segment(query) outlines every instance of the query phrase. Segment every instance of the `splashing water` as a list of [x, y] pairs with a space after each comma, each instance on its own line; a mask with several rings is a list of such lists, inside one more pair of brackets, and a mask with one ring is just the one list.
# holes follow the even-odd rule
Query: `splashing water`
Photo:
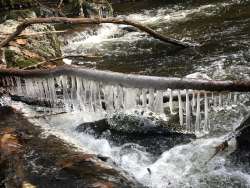
[[[249, 101], [246, 94], [232, 93], [222, 93], [188, 90], [177, 90], [167, 89], [162, 91], [151, 88], [130, 88], [93, 81], [74, 76], [64, 76], [45, 79], [5, 78], [1, 80], [5, 87], [9, 87], [10, 93], [22, 96], [38, 97], [42, 101], [48, 101], [53, 108], [44, 108], [44, 112], [49, 109], [49, 113], [64, 110], [69, 113], [60, 115], [35, 119], [31, 117], [37, 115], [33, 108], [21, 103], [15, 103], [1, 99], [0, 103], [12, 105], [24, 112], [30, 120], [44, 129], [44, 136], [53, 134], [73, 145], [77, 150], [104, 155], [109, 157], [119, 166], [128, 172], [144, 185], [153, 188], [164, 188], [169, 187], [173, 188], [192, 187], [198, 188], [217, 187], [250, 187], [250, 176], [241, 169], [227, 163], [227, 155], [234, 150], [235, 143], [230, 143], [227, 152], [218, 155], [206, 165], [203, 164], [213, 155], [215, 146], [223, 140], [225, 134], [237, 126], [244, 115], [249, 109], [244, 105]], [[214, 3], [209, 2], [193, 7], [177, 6], [146, 10], [141, 13], [131, 13], [127, 18], [145, 23], [159, 31], [184, 40], [188, 39], [203, 40], [211, 39], [225, 35], [229, 42], [225, 41], [215, 41], [217, 45], [211, 43], [212, 48], [206, 47], [193, 57], [180, 55], [181, 67], [186, 60], [191, 70], [185, 69], [183, 73], [178, 74], [179, 70], [175, 69], [170, 73], [183, 76], [198, 70], [216, 79], [225, 79], [233, 72], [235, 78], [249, 78], [247, 53], [244, 49], [249, 48], [249, 34], [237, 35], [240, 45], [236, 45], [233, 36], [234, 29], [230, 25], [241, 28], [240, 33], [248, 29], [247, 22], [230, 22], [233, 18], [229, 16], [222, 22], [225, 32], [215, 32], [223, 27], [217, 25], [221, 18], [211, 22], [213, 16], [241, 3], [241, 1], [221, 1]], [[76, 127], [83, 122], [95, 121], [113, 113], [129, 110], [132, 114], [134, 109], [154, 113], [154, 115], [166, 120], [171, 116], [177, 115], [181, 132], [192, 132], [199, 136], [210, 133], [207, 138], [201, 138], [184, 145], [179, 145], [165, 151], [159, 156], [154, 156], [143, 147], [134, 143], [128, 143], [121, 145], [116, 145], [110, 142], [105, 137], [97, 139], [94, 135], [76, 132]], [[167, 71], [180, 62], [175, 61], [169, 65], [168, 59], [174, 60], [168, 54], [160, 50], [159, 44], [154, 43], [145, 35], [137, 31], [125, 32], [123, 27], [111, 24], [103, 24], [94, 32], [84, 31], [70, 39], [64, 49], [65, 54], [75, 52], [81, 54], [98, 54], [114, 58], [116, 66], [123, 65], [115, 58], [128, 59], [125, 63], [128, 67], [131, 59], [127, 56], [131, 56], [136, 65], [142, 66], [142, 62], [132, 56], [136, 53], [149, 59], [150, 65], [143, 60], [147, 67], [164, 69], [165, 61], [167, 65]], [[191, 20], [195, 20], [201, 29], [196, 30]], [[219, 48], [222, 43], [229, 44], [229, 49]], [[151, 56], [156, 52], [157, 58], [148, 58], [147, 54]], [[103, 66], [112, 60], [98, 62]], [[193, 32], [187, 30], [189, 24], [194, 28]], [[175, 29], [175, 25], [182, 26], [181, 29]], [[203, 23], [199, 23], [200, 17], [204, 18]], [[163, 75], [165, 76], [169, 73], [165, 71]], [[231, 60], [233, 65], [229, 67]], [[167, 58], [163, 58], [164, 54]], [[140, 72], [136, 70], [131, 71]]]

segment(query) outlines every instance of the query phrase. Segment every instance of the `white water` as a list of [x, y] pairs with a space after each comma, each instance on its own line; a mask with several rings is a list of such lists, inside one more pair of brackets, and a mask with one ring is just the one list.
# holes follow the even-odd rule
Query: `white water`
[[[197, 188], [232, 187], [250, 187], [250, 178], [249, 174], [243, 173], [240, 168], [232, 169], [225, 165], [226, 160], [225, 158], [233, 149], [236, 143], [231, 143], [227, 153], [224, 153], [216, 157], [206, 165], [203, 163], [210, 158], [214, 151], [214, 146], [221, 142], [223, 137], [199, 139], [188, 144], [177, 146], [165, 152], [155, 160], [153, 156], [149, 153], [145, 152], [145, 148], [135, 144], [130, 143], [120, 146], [115, 146], [111, 144], [105, 139], [96, 139], [91, 135], [77, 132], [75, 129], [81, 123], [87, 121], [93, 121], [102, 118], [105, 114], [95, 112], [96, 106], [92, 104], [97, 98], [92, 98], [93, 94], [90, 94], [91, 97], [83, 97], [83, 89], [73, 85], [68, 86], [65, 82], [61, 84], [65, 94], [63, 95], [64, 101], [68, 101], [65, 106], [69, 114], [48, 117], [31, 121], [44, 128], [44, 136], [51, 134], [56, 135], [80, 150], [103, 155], [108, 156], [121, 167], [135, 177], [138, 181], [147, 186], [154, 188], [165, 188], [170, 187], [174, 188], [191, 187]], [[166, 104], [162, 104], [160, 100], [154, 100], [155, 94], [152, 90], [144, 89], [139, 97], [138, 91], [133, 89], [129, 89], [121, 93], [119, 89], [112, 91], [113, 86], [107, 86], [105, 96], [113, 96], [106, 101], [110, 112], [124, 104], [126, 108], [132, 108], [136, 105], [136, 100], [130, 99], [141, 98], [142, 102], [142, 108], [157, 109], [154, 105], [160, 106], [160, 114], [162, 111], [162, 105], [167, 106], [172, 114], [178, 114], [180, 117], [180, 124], [186, 124], [187, 128], [195, 129], [187, 122], [191, 121], [204, 122], [205, 133], [210, 125], [209, 121], [218, 113], [219, 117], [221, 112], [234, 111], [235, 109], [234, 105], [239, 101], [239, 96], [233, 93], [230, 98], [223, 101], [222, 97], [216, 93], [212, 93], [210, 97], [206, 93], [189, 91], [190, 95], [194, 96], [184, 104], [177, 93], [183, 93], [186, 97], [186, 91], [171, 90], [163, 91], [169, 94], [170, 101]], [[65, 47], [65, 53], [73, 52], [77, 47], [77, 53], [81, 53], [85, 54], [92, 53], [108, 55], [111, 53], [118, 54], [122, 51], [118, 48], [110, 53], [110, 44], [119, 43], [129, 43], [135, 40], [140, 40], [146, 37], [138, 32], [120, 34], [121, 30], [118, 26], [111, 24], [104, 24], [94, 33], [90, 33], [84, 32], [70, 41], [70, 45]], [[189, 19], [189, 15], [194, 13], [213, 14], [212, 10], [216, 10], [217, 3], [213, 5], [207, 5], [189, 10], [168, 10], [169, 14], [164, 9], [157, 11], [155, 18], [146, 12], [127, 16], [132, 19], [152, 25], [160, 23], [169, 23]], [[38, 96], [41, 100], [48, 97], [55, 101], [55, 91], [53, 86], [39, 89], [44, 87], [44, 82], [39, 80], [35, 83], [38, 85], [36, 91], [30, 88], [31, 83], [28, 79], [26, 87], [18, 86], [15, 92]], [[37, 114], [26, 105], [19, 103], [13, 105], [24, 112], [30, 117]], [[233, 126], [237, 126], [242, 118], [240, 115], [234, 123], [229, 125], [229, 129], [225, 123], [218, 124], [218, 127], [226, 128], [222, 130], [230, 130]], [[215, 62], [217, 72], [213, 73], [218, 77], [225, 74], [222, 65]], [[76, 93], [72, 93], [67, 90], [68, 87], [73, 88], [77, 87]], [[87, 109], [83, 112], [71, 112], [73, 108], [81, 111], [83, 107]], [[88, 87], [95, 91], [96, 87], [87, 82]], [[179, 98], [178, 102], [173, 102], [173, 95]], [[195, 130], [201, 128], [197, 122]], [[124, 103], [120, 103], [120, 98], [124, 98]], [[161, 98], [161, 93], [158, 93], [157, 98]], [[112, 97], [117, 95], [117, 101]], [[147, 168], [151, 170], [151, 176], [147, 169]], [[118, 38], [113, 35], [118, 34]], [[75, 78], [77, 83], [79, 78]], [[72, 98], [77, 98], [77, 100], [72, 100]], [[226, 106], [223, 106], [227, 100]], [[207, 113], [212, 111], [213, 110], [212, 114]], [[205, 106], [204, 110], [201, 106]], [[148, 97], [149, 102], [146, 102]]]
[[136, 178], [140, 182], [144, 185], [153, 188], [165, 188], [169, 187], [173, 188], [190, 187], [199, 188], [204, 187], [250, 187], [250, 175], [242, 172], [240, 168], [236, 169], [226, 166], [226, 156], [230, 154], [235, 148], [235, 143], [233, 139], [229, 144], [229, 148], [224, 152], [218, 155], [206, 164], [205, 164], [215, 152], [214, 147], [223, 141], [223, 137], [200, 139], [195, 140], [188, 144], [176, 146], [171, 149], [166, 151], [160, 156], [157, 159], [149, 153], [145, 151], [145, 148], [137, 144], [129, 143], [119, 146], [115, 146], [111, 144], [105, 138], [97, 139], [91, 135], [77, 132], [75, 128], [83, 122], [93, 121], [98, 119], [95, 113], [70, 112], [71, 113], [54, 116], [48, 116], [44, 118], [34, 119], [31, 117], [38, 114], [28, 106], [21, 103], [11, 102], [9, 101], [10, 104], [25, 114], [29, 118], [31, 122], [43, 128], [45, 136], [52, 134], [64, 140], [70, 144], [76, 149], [81, 151], [103, 155], [109, 157], [120, 167]]
[[[93, 28], [87, 29], [79, 33], [74, 33], [73, 35], [69, 35], [67, 39], [66, 38], [67, 43], [62, 51], [66, 54], [78, 53], [83, 55], [86, 54], [106, 56], [121, 56], [127, 54], [140, 53], [148, 51], [150, 52], [152, 48], [147, 49], [140, 47], [135, 47], [135, 42], [143, 40], [153, 40], [148, 35], [142, 32], [136, 30], [132, 32], [127, 32], [125, 28], [132, 28], [130, 26], [111, 24], [102, 24], [93, 31]], [[155, 30], [159, 32], [167, 30], [171, 25], [193, 19], [196, 17], [205, 16], [207, 17], [215, 15], [220, 10], [226, 9], [228, 5], [229, 6], [238, 2], [233, 1], [228, 1], [215, 3], [211, 4], [206, 4], [199, 6], [193, 7], [189, 9], [177, 5], [173, 7], [165, 7], [156, 9], [148, 10], [144, 10], [139, 13], [134, 13], [127, 15], [122, 15], [118, 16], [134, 21], [136, 21], [154, 28]], [[175, 37], [175, 34], [171, 33], [170, 36], [183, 40], [190, 39], [183, 37], [179, 38], [180, 36]]]

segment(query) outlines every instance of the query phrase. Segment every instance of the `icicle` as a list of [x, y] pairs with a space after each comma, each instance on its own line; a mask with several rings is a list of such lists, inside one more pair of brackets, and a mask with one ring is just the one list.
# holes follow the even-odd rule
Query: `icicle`
[[162, 113], [164, 112], [163, 101], [163, 92], [161, 91], [157, 91], [156, 94], [154, 106], [154, 112], [158, 113]]
[[204, 94], [204, 117], [205, 115], [204, 120], [204, 125], [205, 131], [209, 131], [210, 127], [209, 128], [208, 115], [208, 107], [209, 109], [208, 104], [208, 99], [206, 91]]
[[215, 93], [213, 102], [213, 106], [216, 107], [217, 105], [217, 100], [218, 96], [217, 95], [216, 97], [217, 93]]
[[11, 87], [11, 94], [15, 94], [16, 93], [16, 89], [14, 81], [14, 77], [10, 77]]
[[172, 91], [173, 90], [169, 89], [169, 104], [170, 112], [173, 116], [175, 113], [173, 110], [173, 98]]
[[232, 93], [230, 91], [228, 94], [227, 101], [227, 105], [231, 105], [232, 95]]
[[91, 112], [92, 110], [92, 104], [91, 99], [92, 101], [91, 94], [91, 87], [90, 83], [91, 84], [89, 80], [84, 80], [84, 84], [85, 90], [84, 94], [85, 96], [85, 106], [87, 111]]
[[237, 104], [238, 97], [238, 93], [234, 93], [233, 103], [236, 104]]
[[178, 96], [179, 110], [179, 117], [180, 125], [183, 126], [183, 106], [181, 96], [180, 90], [178, 90]]
[[61, 84], [63, 92], [63, 97], [65, 108], [65, 109], [67, 112], [71, 111], [70, 96], [69, 98], [68, 87], [68, 77], [66, 76], [62, 76], [61, 79]]
[[70, 90], [70, 100], [72, 105], [72, 109], [75, 111], [79, 109], [79, 102], [76, 100], [77, 98], [76, 94], [77, 90], [76, 79], [73, 75], [72, 77], [71, 75], [70, 80], [71, 85]]
[[24, 80], [24, 84], [25, 88], [24, 86], [25, 90], [25, 96], [32, 96], [32, 88], [31, 90], [32, 85], [32, 81], [30, 79], [26, 79]]
[[15, 81], [17, 86], [17, 95], [22, 96], [23, 96], [23, 90], [21, 81], [20, 77], [15, 77]]
[[149, 99], [148, 105], [148, 109], [153, 110], [154, 108], [154, 89], [149, 89], [149, 94], [148, 101]]
[[[107, 85], [106, 87], [105, 85], [104, 94], [104, 99], [106, 106], [107, 111], [109, 112], [113, 112], [114, 110], [114, 99], [113, 86]], [[128, 98], [127, 100], [129, 100]]]
[[147, 90], [146, 89], [142, 89], [142, 107], [145, 108], [147, 107]]
[[76, 94], [77, 102], [79, 103], [78, 107], [80, 111], [83, 110], [84, 110], [84, 105], [83, 98], [82, 96], [84, 92], [83, 90], [83, 86], [81, 78], [77, 77], [76, 78]]
[[52, 107], [56, 107], [55, 106], [57, 102], [57, 97], [55, 89], [55, 82], [54, 78], [48, 78], [47, 81], [47, 83], [49, 94]]
[[96, 111], [100, 111], [101, 113], [102, 109], [101, 96], [101, 95], [100, 91], [101, 93], [101, 88], [100, 83], [97, 83], [96, 88]]
[[195, 129], [195, 131], [199, 131], [200, 127], [200, 94], [198, 91], [197, 95], [197, 99], [196, 114]]
[[223, 94], [219, 93], [219, 107], [222, 107], [222, 95]]
[[188, 131], [192, 131], [191, 128], [191, 120], [190, 105], [189, 96], [189, 92], [190, 91], [186, 90], [186, 130]]
[[193, 91], [192, 94], [192, 114], [195, 115], [195, 106], [196, 104], [195, 93], [197, 91]]

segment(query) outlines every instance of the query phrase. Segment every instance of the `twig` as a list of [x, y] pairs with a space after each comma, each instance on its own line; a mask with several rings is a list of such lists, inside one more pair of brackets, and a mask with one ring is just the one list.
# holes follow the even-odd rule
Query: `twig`
[[23, 70], [26, 70], [35, 68], [49, 62], [53, 62], [68, 58], [70, 59], [75, 58], [100, 58], [100, 56], [96, 56], [80, 55], [66, 55], [68, 56], [64, 56], [51, 59], [40, 62], [34, 65], [31, 65], [27, 67], [23, 68]]

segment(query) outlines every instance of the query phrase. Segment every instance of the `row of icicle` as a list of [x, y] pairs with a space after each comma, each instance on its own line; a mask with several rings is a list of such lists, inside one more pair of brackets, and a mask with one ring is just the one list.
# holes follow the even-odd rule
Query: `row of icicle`
[[111, 85], [85, 79], [75, 76], [59, 76], [61, 77], [49, 78], [31, 78], [9, 77], [0, 77], [0, 83], [4, 88], [8, 88], [10, 94], [20, 96], [27, 96], [36, 100], [49, 102], [51, 108], [64, 108], [65, 111], [86, 111], [112, 113], [114, 112], [131, 109], [139, 109], [151, 111], [158, 114], [173, 115], [179, 115], [179, 122], [183, 131], [190, 132], [196, 132], [200, 131], [207, 132], [210, 130], [209, 116], [209, 112], [212, 107], [220, 107], [224, 105], [230, 105], [236, 102], [238, 94], [230, 93], [221, 93], [192, 90], [175, 90], [167, 89], [163, 91], [150, 88], [145, 88], [141, 89], [135, 88], [128, 88], [117, 85]]

